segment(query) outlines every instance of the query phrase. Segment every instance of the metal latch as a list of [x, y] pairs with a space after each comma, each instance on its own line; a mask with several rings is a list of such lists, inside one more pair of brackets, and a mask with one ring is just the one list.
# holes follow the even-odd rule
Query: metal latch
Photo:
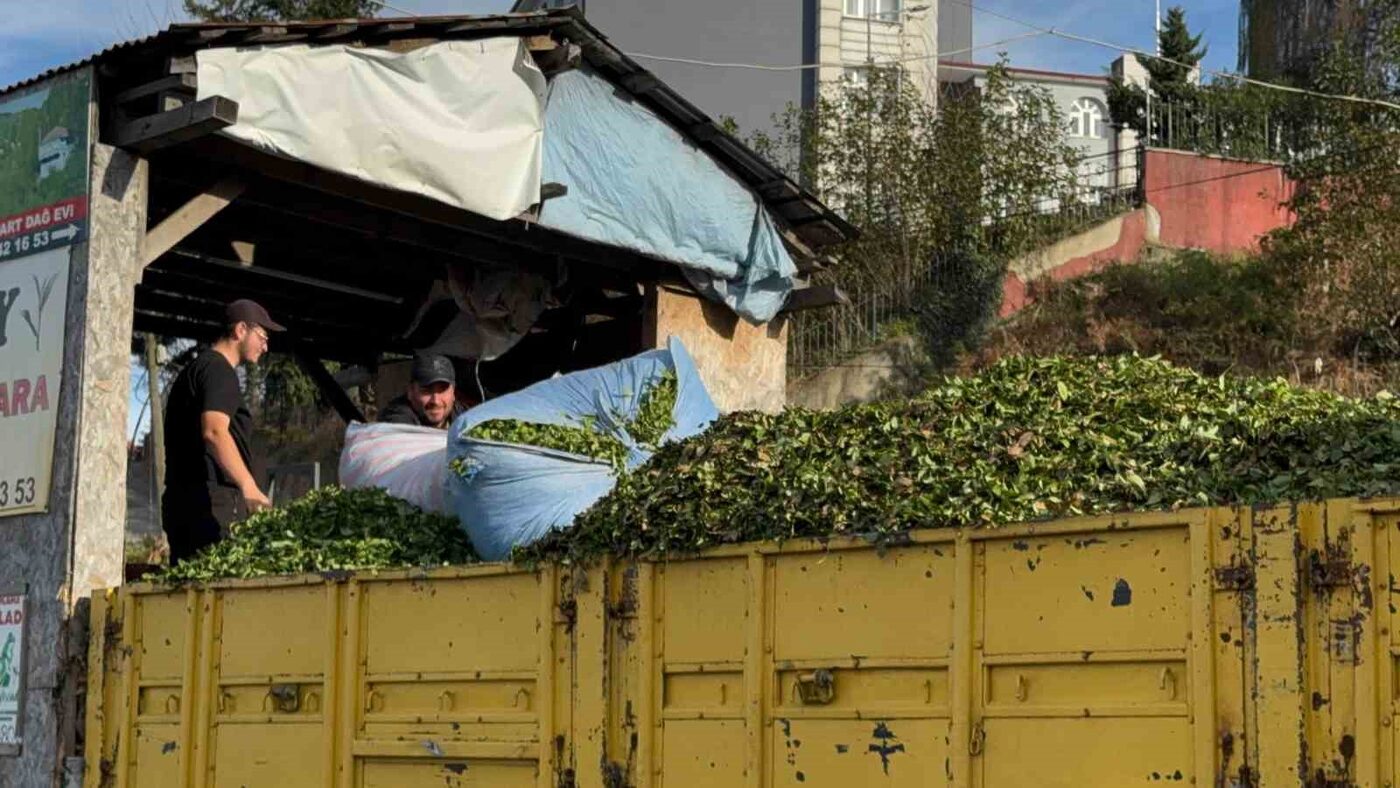
[[1215, 569], [1215, 587], [1220, 590], [1244, 591], [1253, 588], [1255, 583], [1255, 574], [1254, 567], [1248, 564], [1237, 563]]
[[301, 704], [298, 684], [275, 684], [268, 690], [267, 697], [271, 699], [276, 710], [285, 713], [293, 713], [299, 711]]
[[985, 729], [983, 721], [979, 720], [973, 724], [968, 746], [968, 751], [971, 756], [980, 756], [983, 752], [985, 747], [986, 735]]
[[796, 680], [796, 687], [797, 693], [802, 703], [808, 705], [827, 705], [833, 701], [835, 693], [835, 677], [831, 670], [825, 669], [818, 669], [811, 673], [799, 675]]
[[1309, 586], [1316, 589], [1345, 587], [1352, 586], [1356, 576], [1356, 568], [1345, 558], [1332, 554], [1333, 550], [1329, 549], [1326, 558], [1317, 550], [1310, 551], [1307, 570], [1307, 577]]

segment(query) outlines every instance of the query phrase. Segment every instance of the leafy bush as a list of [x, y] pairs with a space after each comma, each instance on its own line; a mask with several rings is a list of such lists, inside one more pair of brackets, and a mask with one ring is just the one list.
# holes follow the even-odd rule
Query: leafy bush
[[[604, 431], [596, 418], [589, 416], [579, 420], [578, 426], [533, 423], [517, 420], [495, 420], [484, 422], [472, 428], [470, 437], [483, 440], [545, 448], [606, 461], [620, 472], [625, 466], [630, 450], [612, 434]], [[614, 418], [639, 446], [654, 451], [674, 424], [673, 414], [678, 390], [678, 381], [674, 372], [668, 371], [642, 394], [636, 415], [630, 419], [621, 414], [614, 414]], [[452, 468], [459, 473], [463, 471], [459, 460]]]
[[520, 560], [586, 559], [605, 554], [664, 556], [745, 540], [861, 534], [885, 540], [911, 528], [981, 526], [1090, 513], [1400, 493], [1400, 404], [1390, 395], [1360, 401], [1293, 387], [1277, 380], [1205, 377], [1152, 358], [1017, 358], [1008, 358], [974, 378], [951, 378], [910, 400], [857, 405], [827, 413], [793, 408], [780, 414], [735, 413], [694, 439], [665, 447], [568, 528], [519, 553]]
[[346, 489], [324, 486], [285, 506], [260, 512], [233, 526], [231, 536], [188, 559], [149, 578], [156, 581], [170, 584], [281, 574], [474, 563], [478, 559], [468, 539], [455, 518], [426, 512], [379, 489]]

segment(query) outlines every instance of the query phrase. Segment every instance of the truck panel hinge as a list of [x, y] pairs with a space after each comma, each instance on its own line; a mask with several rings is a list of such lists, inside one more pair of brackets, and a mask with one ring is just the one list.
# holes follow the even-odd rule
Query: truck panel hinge
[[1251, 564], [1235, 563], [1230, 565], [1215, 568], [1215, 588], [1219, 590], [1225, 590], [1244, 591], [1253, 588], [1255, 583], [1255, 569]]
[[1306, 566], [1308, 583], [1311, 588], [1318, 589], [1349, 587], [1354, 584], [1357, 574], [1357, 567], [1343, 557], [1338, 557], [1329, 548], [1327, 556], [1315, 549], [1309, 552]]

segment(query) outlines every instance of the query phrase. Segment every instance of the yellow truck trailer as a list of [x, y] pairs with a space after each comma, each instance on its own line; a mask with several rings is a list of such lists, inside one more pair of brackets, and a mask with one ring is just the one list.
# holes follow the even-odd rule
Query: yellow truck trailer
[[857, 539], [743, 544], [669, 562], [616, 561], [588, 568], [502, 565], [223, 582], [186, 590], [137, 583], [94, 597], [86, 717], [89, 788], [184, 786], [336, 786], [362, 788], [466, 786], [1137, 786], [1392, 786], [1398, 776], [1394, 720], [1399, 647], [1391, 547], [1400, 537], [1400, 500], [1334, 500], [1267, 509], [1214, 508], [1063, 520], [990, 529], [921, 531], [896, 544], [872, 545]]

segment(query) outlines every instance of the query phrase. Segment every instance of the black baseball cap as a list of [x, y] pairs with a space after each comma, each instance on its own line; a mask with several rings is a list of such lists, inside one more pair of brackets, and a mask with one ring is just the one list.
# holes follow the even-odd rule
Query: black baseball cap
[[411, 371], [411, 381], [418, 385], [423, 386], [444, 382], [455, 385], [455, 368], [447, 356], [431, 354], [415, 356]]
[[278, 332], [285, 331], [285, 327], [273, 321], [265, 309], [254, 301], [247, 299], [239, 299], [228, 304], [225, 311], [226, 324], [230, 326], [240, 322], [248, 323], [260, 326], [270, 332]]

